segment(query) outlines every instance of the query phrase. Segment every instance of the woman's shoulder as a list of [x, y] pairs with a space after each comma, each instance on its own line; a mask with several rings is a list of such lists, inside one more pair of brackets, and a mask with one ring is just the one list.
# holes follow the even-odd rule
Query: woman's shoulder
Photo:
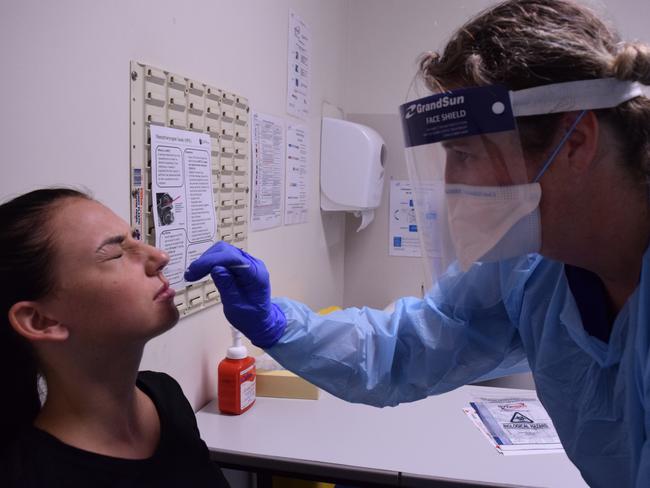
[[146, 370], [138, 372], [137, 381], [138, 386], [142, 385], [159, 391], [176, 391], [182, 393], [182, 390], [178, 382], [171, 376], [168, 373]]
[[167, 420], [172, 423], [177, 423], [184, 420], [190, 424], [195, 425], [196, 424], [193, 410], [180, 385], [173, 377], [165, 373], [152, 371], [139, 371], [136, 383], [138, 388], [151, 398], [162, 420]]
[[138, 372], [136, 385], [150, 397], [157, 404], [162, 401], [166, 402], [173, 401], [189, 405], [187, 400], [179, 383], [171, 376], [167, 373], [146, 370]]

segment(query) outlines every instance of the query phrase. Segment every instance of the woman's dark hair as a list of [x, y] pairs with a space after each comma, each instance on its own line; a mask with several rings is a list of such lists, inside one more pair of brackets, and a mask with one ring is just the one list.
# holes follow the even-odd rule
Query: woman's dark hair
[[33, 422], [41, 407], [38, 386], [38, 366], [34, 352], [29, 342], [16, 332], [9, 322], [8, 313], [13, 304], [23, 300], [37, 300], [51, 292], [55, 284], [53, 273], [54, 249], [54, 231], [48, 223], [53, 214], [65, 199], [74, 198], [91, 199], [88, 195], [77, 190], [65, 188], [53, 188], [32, 191], [0, 205], [0, 300], [3, 317], [0, 323], [0, 376], [2, 383], [3, 398], [0, 409], [0, 431], [3, 437], [1, 450], [9, 445], [21, 429]]
[[[589, 9], [569, 0], [508, 0], [479, 14], [453, 34], [442, 54], [428, 52], [420, 59], [420, 73], [429, 87], [435, 91], [443, 91], [460, 87], [502, 84], [513, 91], [547, 84], [589, 79], [612, 78], [637, 81], [650, 86], [650, 46], [638, 43], [623, 43], [614, 29], [610, 28]], [[600, 120], [605, 120], [613, 127], [620, 139], [624, 141], [622, 158], [632, 174], [646, 182], [650, 176], [650, 99], [638, 97], [614, 108], [594, 111]], [[526, 153], [530, 155], [540, 154], [548, 148], [558, 127], [562, 114], [518, 118], [518, 124]]]

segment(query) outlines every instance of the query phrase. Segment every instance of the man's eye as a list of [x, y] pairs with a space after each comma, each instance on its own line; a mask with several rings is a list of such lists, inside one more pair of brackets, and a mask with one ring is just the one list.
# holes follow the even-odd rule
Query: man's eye
[[112, 260], [121, 258], [123, 255], [121, 252], [120, 254], [109, 257], [108, 260]]

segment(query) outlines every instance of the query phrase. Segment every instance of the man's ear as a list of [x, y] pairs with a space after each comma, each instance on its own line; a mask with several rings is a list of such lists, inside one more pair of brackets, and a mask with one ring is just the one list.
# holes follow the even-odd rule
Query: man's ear
[[[570, 169], [579, 175], [588, 170], [597, 157], [600, 132], [600, 124], [598, 119], [593, 111], [587, 111], [576, 127], [566, 143], [567, 157]], [[573, 112], [564, 117], [562, 125], [565, 131], [568, 131], [571, 125], [580, 114]]]
[[17, 333], [31, 341], [62, 341], [67, 339], [69, 335], [69, 331], [67, 327], [55, 319], [50, 317], [44, 313], [39, 303], [34, 301], [21, 301], [14, 304], [10, 309], [8, 314], [9, 322]]

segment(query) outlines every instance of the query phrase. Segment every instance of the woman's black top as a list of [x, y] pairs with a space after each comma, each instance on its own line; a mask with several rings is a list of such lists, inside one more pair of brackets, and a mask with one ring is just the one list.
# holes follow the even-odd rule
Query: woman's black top
[[96, 488], [121, 487], [229, 487], [219, 467], [210, 461], [207, 447], [200, 437], [194, 413], [177, 382], [167, 374], [148, 371], [138, 373], [137, 387], [151, 398], [157, 410], [160, 420], [160, 438], [158, 447], [151, 458], [140, 460], [122, 459], [90, 452], [67, 445], [48, 433], [32, 426], [24, 431], [5, 456], [0, 486], [28, 488], [35, 487], [91, 487]]

